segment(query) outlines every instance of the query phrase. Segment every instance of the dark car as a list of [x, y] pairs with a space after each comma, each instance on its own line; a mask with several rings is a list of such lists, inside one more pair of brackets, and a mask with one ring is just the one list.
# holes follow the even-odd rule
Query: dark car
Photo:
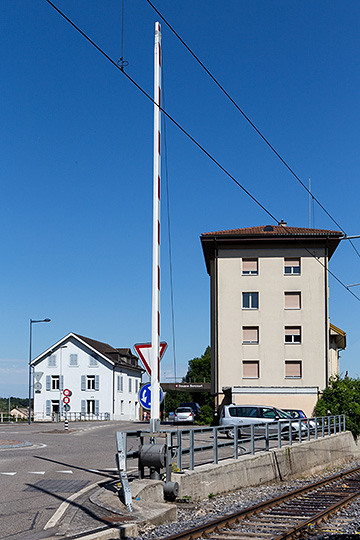
[[198, 419], [199, 417], [201, 408], [200, 407], [198, 403], [194, 402], [185, 402], [187, 403], [182, 403], [178, 406], [181, 407], [189, 407], [192, 409], [195, 419]]

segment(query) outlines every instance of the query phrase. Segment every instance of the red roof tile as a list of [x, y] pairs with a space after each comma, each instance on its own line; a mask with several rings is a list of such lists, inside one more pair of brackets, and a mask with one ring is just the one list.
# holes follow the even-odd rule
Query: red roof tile
[[343, 234], [341, 231], [307, 228], [292, 227], [287, 225], [266, 225], [264, 226], [260, 226], [237, 229], [219, 231], [203, 233], [201, 237], [208, 236], [223, 236], [227, 235], [232, 236], [309, 236], [342, 236]]

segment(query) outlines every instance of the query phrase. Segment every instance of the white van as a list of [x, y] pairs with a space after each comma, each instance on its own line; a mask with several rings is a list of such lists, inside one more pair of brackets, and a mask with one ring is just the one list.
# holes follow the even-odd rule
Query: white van
[[[281, 433], [284, 438], [289, 438], [289, 431], [291, 425], [292, 434], [292, 438], [297, 438], [301, 429], [302, 436], [306, 436], [307, 430], [305, 422], [299, 421], [294, 422], [292, 417], [288, 414], [281, 410], [271, 406], [247, 405], [237, 405], [233, 404], [224, 406], [221, 412], [220, 421], [220, 426], [230, 426], [226, 432], [228, 437], [234, 438], [234, 426], [244, 427], [252, 424], [261, 426], [268, 423], [272, 424], [269, 428], [272, 435], [278, 428], [276, 423], [280, 422], [281, 429]], [[239, 435], [242, 433], [239, 427]]]

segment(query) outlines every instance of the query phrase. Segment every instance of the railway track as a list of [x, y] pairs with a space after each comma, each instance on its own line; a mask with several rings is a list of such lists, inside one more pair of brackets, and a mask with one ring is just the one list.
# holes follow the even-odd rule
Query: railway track
[[348, 471], [340, 473], [307, 486], [232, 514], [228, 514], [197, 527], [163, 538], [163, 540], [195, 540], [199, 539], [220, 540], [283, 540], [293, 538], [311, 533], [318, 524], [327, 519], [360, 495], [360, 466]]

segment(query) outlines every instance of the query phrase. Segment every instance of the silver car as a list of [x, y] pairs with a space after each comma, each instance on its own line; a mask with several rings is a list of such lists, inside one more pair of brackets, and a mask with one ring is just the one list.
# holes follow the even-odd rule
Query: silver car
[[195, 418], [194, 413], [191, 407], [178, 407], [175, 412], [174, 415], [174, 423], [192, 423], [193, 425]]
[[220, 426], [230, 426], [226, 433], [228, 437], [234, 438], [234, 427], [238, 425], [238, 431], [241, 435], [241, 428], [246, 428], [248, 433], [250, 424], [258, 425], [259, 429], [264, 427], [264, 424], [270, 424], [269, 429], [271, 434], [276, 433], [278, 429], [277, 425], [280, 421], [280, 428], [282, 437], [289, 438], [290, 428], [291, 425], [292, 438], [298, 438], [300, 429], [302, 436], [305, 436], [307, 431], [305, 423], [297, 421], [294, 422], [291, 416], [283, 411], [272, 406], [242, 405], [235, 405], [233, 404], [224, 406], [221, 412], [220, 421]]

